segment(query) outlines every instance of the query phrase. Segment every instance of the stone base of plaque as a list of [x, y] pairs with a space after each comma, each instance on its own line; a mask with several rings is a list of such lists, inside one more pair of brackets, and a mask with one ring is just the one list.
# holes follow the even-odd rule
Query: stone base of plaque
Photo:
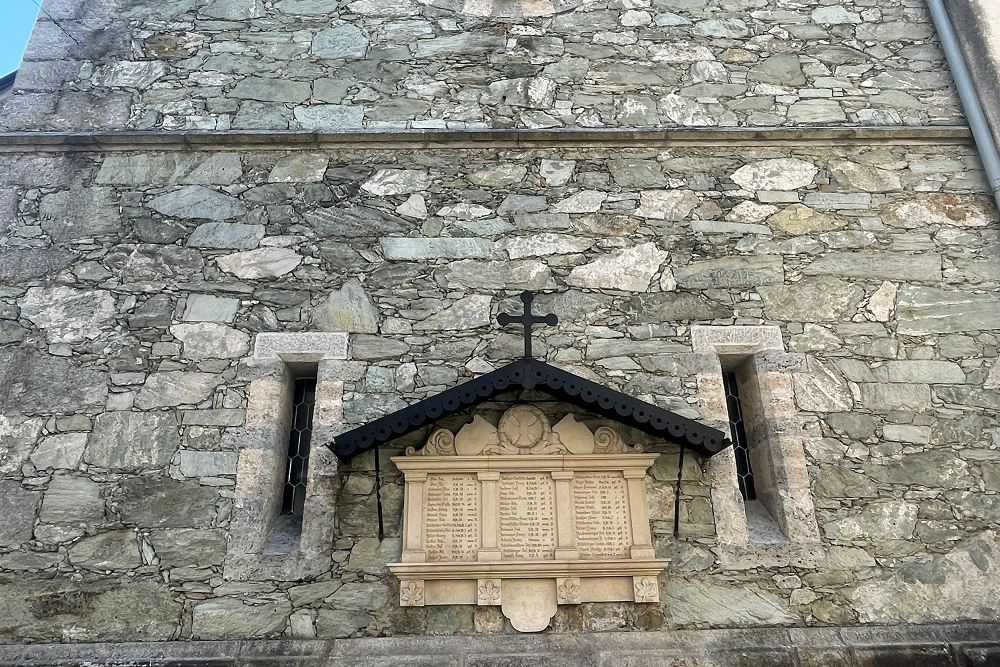
[[400, 605], [405, 606], [468, 604], [484, 606], [499, 606], [516, 630], [523, 632], [537, 632], [547, 627], [558, 605], [591, 602], [625, 602], [654, 603], [659, 601], [658, 575], [668, 564], [668, 559], [633, 560], [633, 559], [597, 561], [559, 560], [502, 563], [464, 562], [408, 563], [389, 564], [389, 568], [400, 580]]

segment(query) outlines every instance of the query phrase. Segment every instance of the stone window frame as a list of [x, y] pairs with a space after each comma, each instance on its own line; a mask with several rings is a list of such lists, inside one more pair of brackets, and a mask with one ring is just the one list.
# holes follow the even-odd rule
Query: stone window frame
[[788, 542], [755, 542], [748, 527], [745, 503], [740, 493], [734, 453], [730, 447], [709, 459], [707, 466], [721, 563], [724, 568], [735, 569], [776, 566], [818, 567], [823, 555], [804, 447], [806, 432], [794, 400], [793, 373], [802, 370], [804, 357], [786, 353], [779, 326], [720, 326], [693, 325], [691, 329], [692, 351], [706, 359], [696, 377], [698, 394], [703, 420], [729, 433], [728, 409], [723, 382], [723, 361], [737, 359], [744, 368], [753, 391], [742, 399], [755, 401], [764, 436], [755, 445], [767, 447], [755, 461], [766, 460], [766, 470], [754, 469], [755, 479], [762, 485], [770, 485], [770, 501], [777, 504], [775, 518]]
[[[224, 571], [225, 579], [301, 580], [314, 577], [328, 570], [333, 548], [338, 464], [337, 457], [325, 445], [343, 426], [344, 365], [348, 357], [348, 333], [257, 333], [250, 357], [244, 361], [242, 370], [249, 379], [246, 417], [243, 427], [226, 431], [226, 444], [239, 452], [231, 522]], [[315, 367], [317, 380], [305, 505], [297, 546], [286, 553], [265, 553], [265, 544], [280, 510], [286, 463], [295, 372], [304, 367]]]

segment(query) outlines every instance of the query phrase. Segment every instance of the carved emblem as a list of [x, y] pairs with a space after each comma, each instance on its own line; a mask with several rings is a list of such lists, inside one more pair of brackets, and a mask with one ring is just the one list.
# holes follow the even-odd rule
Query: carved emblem
[[642, 452], [641, 446], [629, 446], [614, 429], [606, 426], [599, 427], [593, 432], [584, 424], [577, 422], [573, 414], [567, 415], [553, 427], [542, 409], [532, 405], [517, 405], [505, 411], [496, 427], [478, 415], [455, 434], [445, 429], [434, 430], [423, 448], [408, 447], [405, 455], [432, 456], [534, 455], [638, 454]]
[[[567, 449], [553, 433], [552, 428], [545, 414], [537, 406], [521, 405], [508, 409], [501, 418], [497, 429], [499, 444], [499, 453], [508, 454], [547, 454], [568, 453]], [[484, 453], [492, 453], [485, 450]]]
[[496, 606], [501, 604], [501, 587], [500, 580], [494, 579], [487, 579], [483, 580], [479, 580], [477, 600], [477, 604], [481, 606]]
[[658, 585], [657, 580], [651, 577], [636, 577], [633, 582], [634, 584], [634, 600], [638, 603], [657, 602], [659, 598], [658, 592]]
[[401, 585], [400, 592], [400, 606], [422, 606], [424, 601], [424, 586], [422, 582], [412, 581], [407, 581]]
[[566, 578], [557, 580], [557, 600], [558, 604], [580, 604], [580, 582], [579, 578]]

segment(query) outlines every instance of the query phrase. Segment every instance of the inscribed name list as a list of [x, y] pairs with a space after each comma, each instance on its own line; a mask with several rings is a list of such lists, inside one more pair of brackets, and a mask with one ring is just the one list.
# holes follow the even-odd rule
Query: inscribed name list
[[576, 531], [576, 543], [581, 559], [628, 558], [631, 545], [631, 531], [626, 482], [620, 475], [600, 473], [577, 473], [573, 481], [574, 520]]
[[502, 475], [499, 484], [499, 505], [498, 509], [501, 553], [504, 560], [541, 560], [552, 559], [555, 545], [555, 524], [554, 483], [549, 474], [515, 473]]
[[424, 507], [424, 537], [426, 560], [431, 561], [475, 561], [480, 539], [479, 482], [474, 474], [430, 474], [426, 481], [426, 501]]

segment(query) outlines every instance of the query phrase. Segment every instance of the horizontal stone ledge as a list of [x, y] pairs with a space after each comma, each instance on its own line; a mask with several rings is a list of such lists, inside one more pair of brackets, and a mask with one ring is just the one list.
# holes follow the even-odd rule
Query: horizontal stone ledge
[[843, 665], [900, 664], [926, 663], [929, 654], [939, 665], [990, 664], [1000, 653], [1000, 623], [959, 623], [917, 625], [783, 628], [776, 627], [638, 632], [599, 632], [529, 635], [411, 636], [326, 640], [270, 640], [118, 642], [0, 645], [0, 664], [21, 667], [143, 664], [152, 666], [233, 667], [250, 664], [277, 664], [300, 667], [317, 667], [386, 664], [409, 666], [477, 664], [482, 665], [538, 665], [550, 660], [568, 665], [567, 659], [579, 659], [582, 664], [616, 665], [633, 656], [637, 665], [661, 665], [670, 658], [717, 664], [742, 664], [746, 657], [759, 655], [772, 665], [777, 655], [786, 658], [780, 664], [796, 664], [796, 659], [832, 659]]
[[177, 131], [51, 132], [0, 132], [0, 152], [46, 151], [171, 150], [193, 149], [208, 150], [239, 148], [262, 150], [314, 149], [318, 147], [357, 148], [467, 148], [512, 147], [667, 147], [683, 145], [707, 146], [888, 144], [969, 144], [973, 140], [966, 126], [840, 126], [836, 127], [762, 127], [643, 129], [558, 129], [410, 130], [388, 131], [350, 130], [330, 132], [248, 130], [218, 131], [208, 130]]

